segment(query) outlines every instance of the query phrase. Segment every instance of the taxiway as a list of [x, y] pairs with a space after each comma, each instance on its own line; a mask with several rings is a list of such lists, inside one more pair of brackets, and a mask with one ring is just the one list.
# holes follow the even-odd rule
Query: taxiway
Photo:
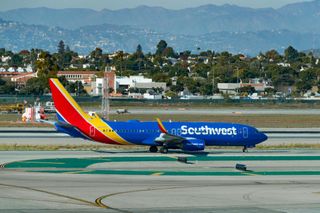
[[[140, 151], [130, 151], [120, 150], [99, 152], [89, 151], [60, 151], [0, 152], [0, 162], [3, 167], [0, 171], [0, 211], [11, 212], [100, 212], [303, 212], [318, 212], [320, 208], [319, 200], [320, 196], [320, 151], [312, 150], [253, 151], [248, 153], [241, 153], [234, 150], [219, 150], [197, 155], [178, 153], [172, 153], [167, 155], [153, 154]], [[237, 163], [246, 164], [249, 171], [240, 171], [235, 169]], [[187, 156], [189, 164], [176, 161], [179, 156]]]

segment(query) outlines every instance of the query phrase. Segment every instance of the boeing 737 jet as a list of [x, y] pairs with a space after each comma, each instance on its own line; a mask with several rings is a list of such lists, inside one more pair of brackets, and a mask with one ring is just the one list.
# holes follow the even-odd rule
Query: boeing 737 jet
[[167, 153], [169, 149], [180, 149], [184, 151], [200, 151], [204, 150], [206, 146], [242, 146], [245, 152], [247, 148], [251, 148], [267, 139], [266, 135], [255, 128], [247, 125], [231, 123], [201, 122], [161, 122], [160, 120], [144, 122], [135, 120], [121, 121], [111, 121], [100, 118], [96, 113], [89, 114], [82, 110], [81, 108], [61, 84], [58, 79], [50, 79], [50, 86], [53, 100], [55, 105], [58, 121], [53, 123], [57, 131], [65, 133], [71, 136], [107, 144], [130, 145], [141, 145], [150, 147], [150, 152], [157, 152], [159, 146], [162, 153]]

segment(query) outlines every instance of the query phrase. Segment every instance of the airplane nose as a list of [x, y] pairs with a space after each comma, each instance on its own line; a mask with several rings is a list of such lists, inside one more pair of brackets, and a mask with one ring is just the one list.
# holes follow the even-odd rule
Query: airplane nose
[[262, 142], [268, 139], [268, 136], [266, 134], [262, 133], [260, 133], [260, 142]]

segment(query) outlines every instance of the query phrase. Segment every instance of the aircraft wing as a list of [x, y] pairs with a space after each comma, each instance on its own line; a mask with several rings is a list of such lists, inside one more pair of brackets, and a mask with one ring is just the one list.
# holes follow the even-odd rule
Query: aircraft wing
[[183, 137], [177, 135], [171, 134], [166, 130], [163, 124], [159, 118], [157, 118], [158, 125], [161, 132], [160, 136], [155, 139], [156, 142], [165, 144], [167, 145], [174, 144], [179, 145], [177, 144], [182, 144], [183, 141], [187, 139]]

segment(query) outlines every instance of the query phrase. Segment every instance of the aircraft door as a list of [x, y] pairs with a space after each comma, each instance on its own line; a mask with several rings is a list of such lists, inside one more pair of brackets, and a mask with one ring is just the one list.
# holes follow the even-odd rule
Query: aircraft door
[[172, 128], [174, 129], [171, 129], [171, 133], [172, 135], [176, 135], [176, 129]]
[[247, 139], [248, 137], [248, 128], [247, 127], [243, 127], [243, 138]]
[[93, 137], [95, 136], [95, 127], [94, 126], [90, 126], [90, 130], [89, 133], [90, 131], [90, 136]]

